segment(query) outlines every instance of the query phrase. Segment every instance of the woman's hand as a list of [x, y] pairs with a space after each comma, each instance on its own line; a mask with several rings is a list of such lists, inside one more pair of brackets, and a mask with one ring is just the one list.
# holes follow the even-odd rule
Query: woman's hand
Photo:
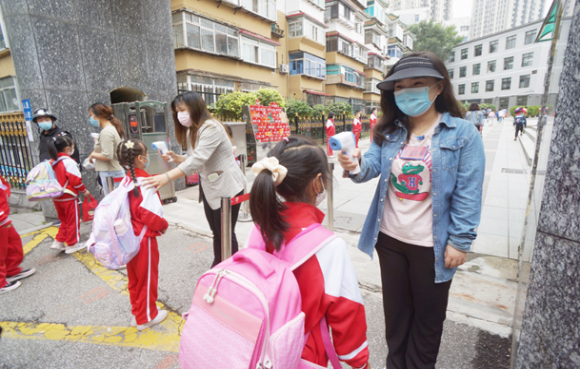
[[161, 174], [145, 178], [142, 179], [142, 185], [143, 185], [145, 189], [151, 188], [155, 188], [155, 191], [157, 191], [162, 187], [168, 184], [169, 180], [165, 174], [164, 172], [163, 174]]
[[466, 259], [466, 252], [460, 251], [448, 244], [446, 248], [444, 256], [445, 258], [445, 267], [450, 269], [461, 265], [465, 263]]
[[180, 164], [185, 161], [185, 158], [183, 156], [179, 155], [172, 151], [171, 150], [167, 151], [167, 154], [162, 154], [160, 150], [158, 151], [160, 156], [165, 162], [169, 162], [169, 160], [173, 159], [173, 162], [177, 163], [175, 164]]
[[[340, 164], [343, 169], [347, 171], [351, 171], [357, 168], [357, 163], [351, 160], [349, 156], [348, 156], [342, 151], [340, 151], [337, 157]], [[361, 152], [358, 148], [354, 150], [354, 155], [357, 159], [359, 162], [361, 158]]]
[[96, 152], [94, 150], [89, 156], [89, 158], [88, 158], [90, 162], [95, 163], [96, 158], [95, 156]]

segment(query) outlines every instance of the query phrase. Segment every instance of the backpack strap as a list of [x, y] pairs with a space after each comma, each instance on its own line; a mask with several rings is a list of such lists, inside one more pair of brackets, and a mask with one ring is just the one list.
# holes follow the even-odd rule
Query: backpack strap
[[287, 244], [283, 246], [280, 250], [273, 254], [291, 265], [291, 269], [295, 270], [330, 242], [338, 237], [338, 236], [318, 223], [315, 223], [305, 229]]
[[329, 333], [329, 328], [325, 316], [323, 316], [320, 322], [320, 326], [323, 343], [328, 357], [334, 369], [341, 369], [342, 367], [339, 360], [338, 356], [335, 350]]

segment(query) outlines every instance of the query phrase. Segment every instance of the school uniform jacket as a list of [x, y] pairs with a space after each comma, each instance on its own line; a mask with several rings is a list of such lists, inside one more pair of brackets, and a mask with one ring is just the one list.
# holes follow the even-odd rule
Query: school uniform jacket
[[0, 175], [0, 227], [4, 227], [10, 225], [12, 221], [8, 217], [10, 212], [8, 199], [10, 195], [10, 184]]
[[[358, 281], [346, 247], [344, 240], [337, 238], [325, 246], [302, 265], [294, 271], [302, 295], [302, 310], [305, 314], [305, 332], [310, 332], [302, 357], [309, 361], [326, 366], [327, 360], [319, 325], [321, 318], [325, 315], [332, 332], [334, 346], [340, 360], [355, 368], [365, 368], [369, 358], [368, 344], [366, 336], [367, 329], [364, 305], [358, 286]], [[322, 222], [324, 215], [319, 209], [309, 204], [286, 202], [287, 209], [283, 213], [284, 218], [292, 227], [285, 233], [285, 242], [289, 242], [304, 229], [313, 224]]]
[[58, 153], [57, 160], [53, 160], [51, 164], [60, 185], [64, 187], [66, 183], [65, 193], [60, 197], [53, 201], [66, 201], [78, 197], [79, 192], [84, 192], [86, 188], [82, 181], [81, 173], [75, 161], [66, 153]]
[[[148, 227], [144, 237], [154, 238], [160, 235], [162, 231], [168, 228], [168, 223], [163, 217], [163, 210], [161, 201], [159, 195], [154, 188], [146, 189], [140, 186], [138, 188], [140, 196], [136, 197], [132, 190], [129, 193], [129, 200], [131, 212], [131, 219], [132, 225], [135, 235], [139, 236], [144, 226]], [[149, 177], [149, 174], [143, 170], [135, 168], [135, 174], [139, 183], [141, 178]], [[130, 171], [126, 176], [132, 181]]]

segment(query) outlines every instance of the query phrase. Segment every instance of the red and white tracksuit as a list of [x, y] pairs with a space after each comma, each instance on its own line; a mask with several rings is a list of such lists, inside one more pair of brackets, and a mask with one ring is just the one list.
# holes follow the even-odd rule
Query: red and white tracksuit
[[7, 285], [6, 276], [13, 276], [19, 274], [21, 271], [20, 265], [24, 257], [22, 244], [20, 236], [11, 223], [11, 221], [8, 217], [10, 212], [8, 199], [10, 195], [10, 185], [4, 178], [0, 176], [0, 289]]
[[81, 175], [76, 162], [67, 153], [58, 153], [58, 159], [52, 161], [52, 167], [55, 172], [58, 182], [64, 187], [66, 183], [65, 193], [60, 197], [53, 200], [57, 213], [58, 217], [61, 222], [56, 238], [57, 242], [65, 242], [67, 246], [72, 246], [80, 241], [80, 218], [78, 202], [78, 196], [79, 192], [85, 192], [86, 188], [82, 181]]
[[[133, 191], [129, 192], [129, 199], [132, 225], [135, 235], [140, 235], [143, 227], [148, 226], [141, 244], [139, 253], [127, 264], [128, 280], [128, 286], [133, 314], [139, 326], [155, 319], [158, 313], [156, 306], [158, 282], [159, 249], [156, 237], [168, 228], [168, 223], [163, 217], [162, 203], [158, 194], [153, 188], [147, 189], [138, 186], [140, 196], [136, 198]], [[135, 174], [137, 178], [150, 177], [146, 171], [135, 168]], [[131, 178], [129, 172], [127, 177]]]
[[328, 119], [326, 125], [327, 145], [327, 153], [330, 157], [331, 156], [333, 155], [333, 151], [330, 146], [329, 141], [330, 138], [335, 135], [335, 130], [334, 119]]
[[375, 114], [371, 114], [369, 119], [370, 125], [370, 141], [372, 144], [373, 136], [373, 129], [376, 124], [377, 124], [378, 120], [376, 115]]
[[[324, 247], [298, 268], [294, 272], [302, 295], [302, 310], [305, 314], [305, 331], [310, 333], [301, 358], [322, 366], [326, 368], [328, 361], [319, 326], [320, 319], [325, 316], [331, 329], [334, 346], [340, 360], [355, 368], [365, 368], [369, 359], [368, 343], [366, 335], [367, 327], [363, 302], [358, 285], [358, 281], [352, 264], [348, 255], [345, 242], [341, 239], [336, 239]], [[290, 226], [285, 235], [285, 241], [289, 242], [304, 229], [313, 224], [322, 222], [324, 215], [318, 208], [309, 204], [286, 202], [287, 209], [283, 213], [285, 220]]]
[[357, 117], [355, 117], [353, 121], [353, 134], [355, 135], [356, 147], [357, 149], [358, 147], [358, 145], [360, 136], [362, 129], [362, 124], [359, 118]]

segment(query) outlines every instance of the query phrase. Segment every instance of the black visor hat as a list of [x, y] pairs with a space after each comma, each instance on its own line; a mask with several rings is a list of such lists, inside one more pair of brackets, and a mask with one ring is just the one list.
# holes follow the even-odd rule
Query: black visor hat
[[410, 57], [400, 60], [394, 67], [393, 73], [383, 81], [378, 84], [377, 88], [385, 91], [394, 90], [395, 82], [406, 78], [433, 77], [439, 79], [443, 79], [444, 77], [437, 70], [429, 59], [425, 57]]

